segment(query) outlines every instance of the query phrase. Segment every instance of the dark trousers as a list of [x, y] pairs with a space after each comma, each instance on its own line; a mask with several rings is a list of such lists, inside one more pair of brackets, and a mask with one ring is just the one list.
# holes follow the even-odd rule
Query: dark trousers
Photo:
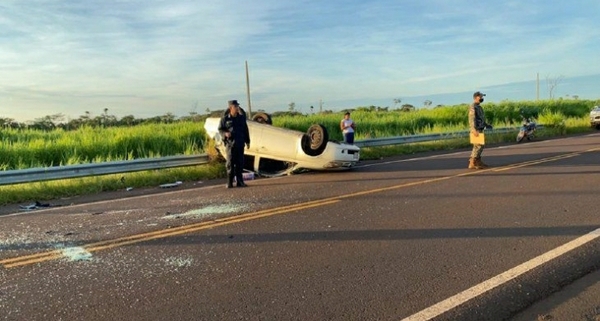
[[236, 178], [237, 184], [243, 183], [243, 178], [244, 154], [244, 145], [238, 146], [234, 145], [227, 148], [226, 163], [226, 168], [228, 176], [228, 184], [233, 184], [234, 177]]
[[344, 142], [348, 144], [353, 144], [354, 142], [354, 132], [349, 132], [351, 133], [345, 133], [344, 136]]

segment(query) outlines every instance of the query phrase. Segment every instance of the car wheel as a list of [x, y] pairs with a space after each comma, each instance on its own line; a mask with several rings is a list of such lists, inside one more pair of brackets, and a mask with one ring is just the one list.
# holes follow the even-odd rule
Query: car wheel
[[303, 135], [301, 144], [303, 152], [310, 156], [318, 156], [324, 151], [329, 140], [328, 133], [326, 129], [323, 125], [317, 124], [312, 126], [308, 129], [307, 133]]
[[272, 125], [272, 120], [269, 114], [260, 112], [262, 113], [256, 113], [253, 117], [252, 115], [252, 120], [257, 122], [260, 123]]

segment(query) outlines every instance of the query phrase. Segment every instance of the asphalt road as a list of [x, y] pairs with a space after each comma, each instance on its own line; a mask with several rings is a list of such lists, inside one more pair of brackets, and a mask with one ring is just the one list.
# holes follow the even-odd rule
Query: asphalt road
[[[250, 188], [227, 190], [222, 184], [98, 202], [0, 216], [0, 320], [520, 320], [572, 314], [568, 320], [586, 320], [599, 304], [600, 289], [587, 283], [598, 283], [600, 260], [600, 219], [597, 208], [600, 182], [600, 134], [487, 148], [483, 160], [494, 167], [484, 171], [466, 170], [468, 151], [422, 155], [365, 162], [352, 171], [335, 173], [310, 173], [274, 179], [260, 179], [248, 182]], [[592, 295], [588, 305], [570, 304], [568, 299], [550, 301], [560, 295]]]

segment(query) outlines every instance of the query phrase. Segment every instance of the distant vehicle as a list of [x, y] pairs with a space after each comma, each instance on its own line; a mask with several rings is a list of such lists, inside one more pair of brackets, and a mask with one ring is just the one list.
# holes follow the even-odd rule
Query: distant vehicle
[[600, 130], [600, 106], [596, 106], [591, 110], [590, 115], [590, 120], [591, 126], [596, 128], [596, 129]]
[[534, 121], [530, 118], [523, 117], [523, 122], [521, 127], [517, 136], [517, 143], [521, 143], [525, 138], [529, 141], [533, 139], [535, 135], [536, 128], [537, 128], [535, 121]]
[[[276, 127], [271, 125], [271, 119], [269, 115], [264, 113], [257, 113], [248, 123], [251, 143], [249, 149], [244, 150], [245, 160], [245, 168], [263, 176], [280, 176], [300, 172], [304, 170], [346, 170], [355, 166], [360, 159], [360, 150], [359, 146], [329, 140], [328, 133], [324, 126], [318, 124], [312, 125], [305, 134], [299, 131]], [[214, 140], [217, 149], [221, 155], [226, 155], [222, 138], [218, 130], [220, 118], [211, 117], [206, 120], [204, 127], [209, 137]]]

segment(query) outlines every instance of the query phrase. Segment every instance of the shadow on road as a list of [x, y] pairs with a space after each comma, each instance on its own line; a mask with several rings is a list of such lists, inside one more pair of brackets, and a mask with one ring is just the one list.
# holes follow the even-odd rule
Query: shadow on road
[[[484, 238], [531, 237], [574, 236], [580, 236], [597, 229], [597, 225], [582, 225], [580, 226], [534, 227], [510, 228], [467, 228], [445, 229], [414, 229], [392, 230], [360, 230], [338, 231], [317, 231], [247, 234], [222, 234], [200, 235], [184, 235], [170, 238], [174, 244], [185, 244], [189, 243], [200, 244], [212, 244], [245, 243], [249, 242], [256, 243], [300, 241], [310, 242], [315, 241], [365, 241], [380, 240], [384, 241], [397, 240], [439, 239]], [[164, 245], [163, 241], [156, 244]], [[149, 244], [155, 241], [150, 241]]]

